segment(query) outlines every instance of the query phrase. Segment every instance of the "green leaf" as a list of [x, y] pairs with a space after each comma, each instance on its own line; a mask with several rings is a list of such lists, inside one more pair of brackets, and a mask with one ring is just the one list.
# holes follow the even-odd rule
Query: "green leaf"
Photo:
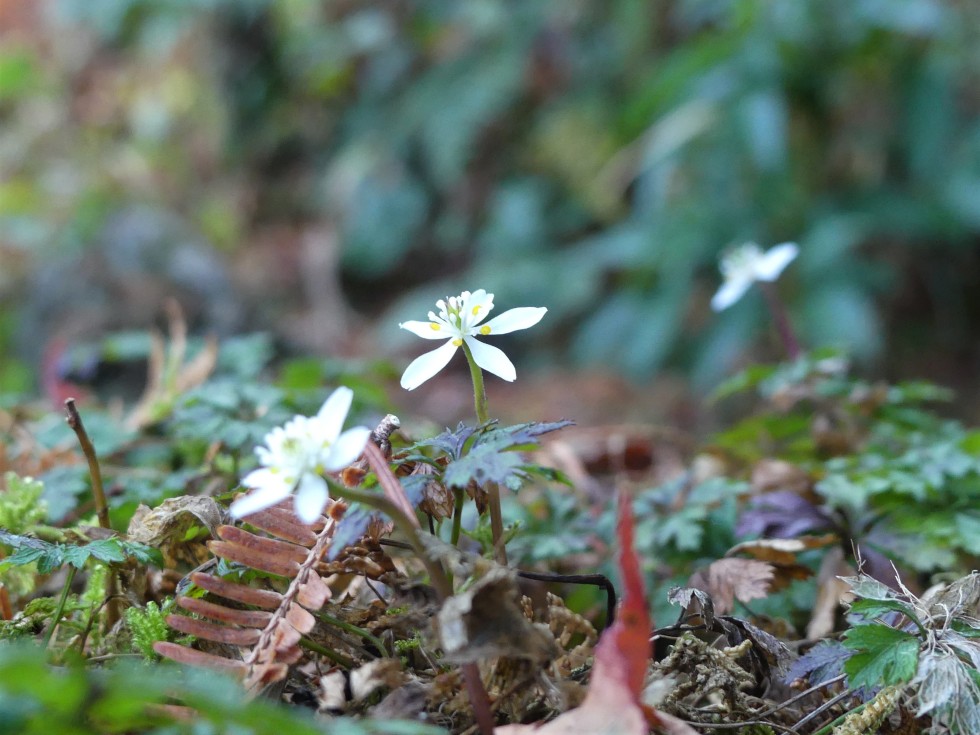
[[912, 620], [922, 631], [923, 627], [915, 614], [911, 605], [897, 600], [874, 600], [860, 599], [851, 604], [850, 614], [859, 614], [870, 620], [880, 617], [890, 612], [897, 612]]
[[88, 546], [62, 546], [64, 563], [66, 563], [77, 568], [81, 569], [92, 555], [92, 549]]
[[481, 485], [490, 482], [507, 485], [515, 477], [523, 477], [525, 473], [521, 470], [524, 460], [518, 452], [501, 451], [491, 446], [478, 446], [463, 457], [447, 465], [443, 480], [448, 487], [464, 487], [472, 480]]
[[857, 652], [846, 661], [844, 667], [851, 688], [888, 686], [910, 680], [916, 671], [920, 642], [915, 635], [882, 625], [869, 624], [856, 626], [845, 632], [844, 646]]
[[91, 542], [86, 547], [92, 555], [101, 560], [107, 562], [120, 562], [125, 560], [126, 554], [119, 539], [104, 539]]
[[160, 550], [139, 542], [127, 541], [122, 541], [121, 545], [126, 555], [142, 565], [154, 565], [159, 567], [163, 567], [163, 559]]

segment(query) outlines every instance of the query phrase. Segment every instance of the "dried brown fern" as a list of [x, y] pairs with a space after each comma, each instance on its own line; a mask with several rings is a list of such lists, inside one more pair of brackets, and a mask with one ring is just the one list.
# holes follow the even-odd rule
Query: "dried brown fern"
[[334, 518], [326, 518], [317, 532], [301, 523], [285, 508], [276, 506], [248, 517], [248, 523], [270, 535], [261, 535], [225, 524], [217, 529], [219, 540], [208, 542], [212, 552], [222, 559], [243, 564], [253, 569], [291, 579], [285, 592], [258, 589], [202, 572], [194, 572], [190, 577], [194, 585], [236, 606], [185, 596], [177, 597], [178, 606], [199, 617], [168, 615], [167, 622], [174, 630], [222, 645], [249, 649], [239, 660], [167, 642], [157, 642], [154, 647], [160, 655], [186, 664], [230, 671], [241, 675], [248, 690], [255, 691], [285, 677], [289, 666], [301, 657], [300, 638], [313, 629], [316, 620], [311, 613], [320, 609], [330, 597], [330, 590], [315, 569], [328, 548], [336, 527]]

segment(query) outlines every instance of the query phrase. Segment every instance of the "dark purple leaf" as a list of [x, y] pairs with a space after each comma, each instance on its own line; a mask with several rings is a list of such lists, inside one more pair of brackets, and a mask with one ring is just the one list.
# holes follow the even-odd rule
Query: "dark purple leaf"
[[768, 538], [794, 538], [800, 535], [831, 529], [834, 525], [832, 518], [824, 511], [793, 491], [775, 491], [754, 498], [740, 516], [736, 529], [737, 536], [760, 536]]
[[840, 675], [844, 672], [844, 663], [855, 652], [844, 647], [840, 642], [827, 640], [819, 643], [798, 659], [789, 668], [784, 679], [787, 684], [798, 679], [806, 679], [812, 685], [819, 685]]

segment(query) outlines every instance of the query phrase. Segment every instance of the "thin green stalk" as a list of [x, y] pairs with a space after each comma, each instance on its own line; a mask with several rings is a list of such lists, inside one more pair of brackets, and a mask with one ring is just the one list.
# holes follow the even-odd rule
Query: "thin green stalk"
[[453, 488], [454, 502], [454, 509], [450, 543], [458, 548], [458, 543], [461, 533], [461, 524], [463, 505], [465, 499], [465, 495], [462, 488]]
[[334, 663], [348, 669], [353, 669], [356, 665], [353, 660], [304, 636], [300, 639], [299, 643], [300, 647], [323, 656]]
[[69, 564], [67, 575], [59, 601], [52, 620], [51, 625], [45, 637], [44, 646], [48, 647], [52, 639], [55, 630], [63, 616], [71, 586], [78, 570], [75, 566]]
[[474, 392], [474, 403], [478, 424], [486, 424], [489, 420], [489, 415], [488, 406], [482, 370], [476, 363], [469, 347], [464, 340], [461, 346], [469, 366]]
[[334, 616], [327, 614], [321, 610], [314, 615], [327, 624], [358, 636], [370, 642], [380, 651], [382, 655], [387, 652], [382, 641], [365, 629], [361, 628]]
[[[488, 496], [488, 503], [491, 525], [491, 531], [494, 554], [498, 562], [503, 565], [507, 565], [506, 549], [503, 540], [503, 527], [499, 486], [493, 482], [488, 482], [485, 486]], [[482, 425], [489, 421], [489, 412], [482, 370], [477, 364], [468, 345], [464, 341], [461, 346], [469, 366], [474, 392], [474, 404], [478, 423]], [[458, 533], [453, 540], [454, 546], [458, 538]], [[454, 516], [454, 531], [455, 533], [456, 516]]]

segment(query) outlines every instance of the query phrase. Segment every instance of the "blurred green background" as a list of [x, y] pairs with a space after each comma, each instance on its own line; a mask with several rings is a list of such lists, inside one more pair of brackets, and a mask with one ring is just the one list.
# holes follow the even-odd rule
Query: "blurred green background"
[[197, 331], [228, 334], [265, 328], [294, 355], [389, 356], [401, 366], [422, 347], [396, 323], [425, 315], [436, 297], [482, 287], [496, 293], [497, 307], [548, 306], [543, 324], [502, 344], [521, 353], [520, 369], [611, 370], [641, 382], [659, 374], [683, 374], [700, 391], [751, 359], [779, 356], [758, 292], [718, 316], [709, 311], [720, 252], [735, 243], [798, 241], [803, 252], [779, 284], [807, 346], [843, 345], [880, 375], [930, 378], [962, 388], [970, 411], [977, 402], [980, 194], [980, 4], [913, 0], [177, 0], [0, 0], [0, 389], [33, 390], [47, 350], [114, 330], [160, 322], [163, 297], [177, 294]]

